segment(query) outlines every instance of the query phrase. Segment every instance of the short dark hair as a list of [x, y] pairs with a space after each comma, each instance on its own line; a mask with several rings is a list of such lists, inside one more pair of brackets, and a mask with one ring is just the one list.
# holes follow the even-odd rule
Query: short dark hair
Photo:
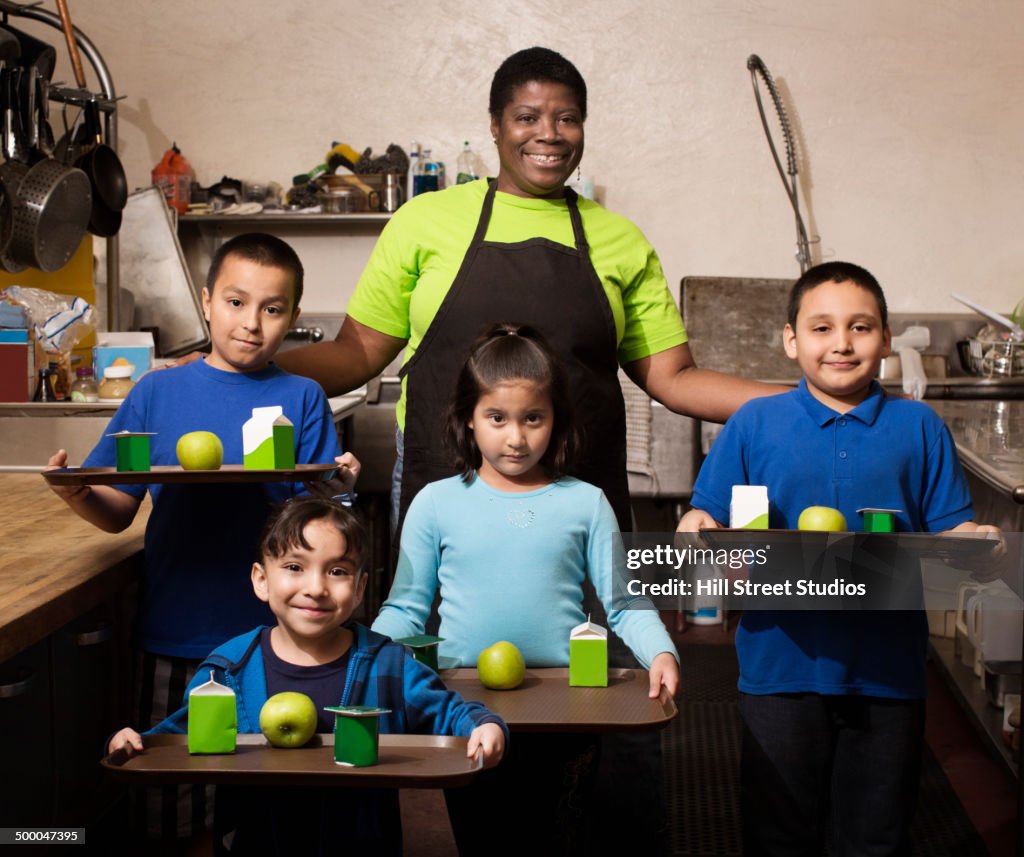
[[235, 256], [263, 266], [278, 268], [290, 274], [293, 280], [293, 310], [300, 305], [303, 292], [304, 269], [296, 252], [288, 243], [273, 235], [255, 232], [242, 234], [230, 239], [219, 247], [213, 257], [207, 275], [206, 287], [209, 294], [213, 294], [214, 286], [226, 258]]
[[324, 520], [332, 524], [345, 539], [347, 550], [346, 555], [351, 556], [359, 568], [363, 565], [367, 544], [365, 529], [357, 516], [348, 508], [333, 499], [309, 495], [292, 499], [276, 507], [264, 526], [258, 548], [260, 560], [282, 557], [290, 548], [301, 547], [308, 550], [312, 548], [303, 535], [307, 525], [313, 521]]
[[883, 327], [888, 324], [886, 299], [880, 285], [875, 277], [863, 267], [847, 262], [835, 261], [820, 264], [809, 269], [794, 283], [790, 293], [787, 311], [787, 319], [790, 327], [795, 328], [797, 317], [805, 294], [816, 287], [828, 282], [842, 283], [851, 282], [871, 293], [877, 302]]
[[479, 399], [500, 384], [520, 379], [534, 382], [550, 396], [553, 409], [553, 426], [550, 441], [540, 463], [550, 478], [558, 478], [570, 470], [580, 449], [580, 437], [572, 416], [572, 407], [567, 384], [561, 365], [539, 332], [530, 326], [511, 323], [499, 323], [490, 327], [475, 340], [468, 358], [459, 374], [454, 394], [447, 411], [443, 431], [443, 440], [455, 467], [467, 483], [482, 463], [482, 457], [469, 424]]
[[489, 113], [495, 120], [500, 120], [505, 106], [511, 101], [515, 89], [531, 82], [550, 82], [563, 84], [571, 90], [579, 108], [582, 121], [587, 117], [587, 87], [581, 74], [571, 62], [559, 53], [543, 47], [533, 47], [516, 52], [505, 59], [494, 74], [490, 90]]

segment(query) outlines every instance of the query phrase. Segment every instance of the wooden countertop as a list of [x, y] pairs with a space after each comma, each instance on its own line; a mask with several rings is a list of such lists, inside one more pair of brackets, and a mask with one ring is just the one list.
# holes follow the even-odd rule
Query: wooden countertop
[[107, 534], [79, 518], [52, 492], [40, 474], [0, 474], [0, 521], [4, 530], [0, 555], [0, 663], [101, 603], [107, 597], [135, 580], [140, 570], [144, 530], [150, 506], [147, 498], [131, 527], [119, 534]]

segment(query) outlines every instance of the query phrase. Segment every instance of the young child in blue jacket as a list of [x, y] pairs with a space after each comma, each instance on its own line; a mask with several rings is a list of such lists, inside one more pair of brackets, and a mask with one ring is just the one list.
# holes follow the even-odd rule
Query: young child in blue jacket
[[[204, 661], [185, 693], [185, 706], [145, 734], [186, 732], [189, 692], [213, 677], [235, 691], [239, 733], [258, 733], [260, 708], [272, 694], [297, 690], [311, 697], [319, 711], [317, 732], [333, 733], [334, 715], [325, 706], [365, 705], [392, 709], [380, 722], [381, 733], [468, 735], [467, 757], [481, 752], [484, 766], [492, 767], [501, 760], [508, 732], [503, 720], [478, 703], [465, 702], [457, 693], [447, 690], [434, 672], [412, 658], [406, 648], [348, 619], [361, 601], [367, 581], [361, 564], [366, 542], [362, 526], [350, 511], [333, 500], [305, 496], [287, 502], [267, 524], [260, 545], [261, 561], [252, 565], [252, 584], [257, 597], [268, 604], [278, 623], [273, 627], [261, 626], [218, 647]], [[362, 848], [373, 854], [400, 854], [402, 845], [397, 791], [391, 790], [246, 788], [217, 791], [215, 845], [225, 854], [317, 854]], [[127, 727], [110, 739], [108, 751], [144, 752], [144, 737]]]
[[[832, 856], [910, 854], [910, 825], [917, 796], [923, 737], [927, 627], [923, 611], [745, 610], [736, 634], [743, 729], [741, 792], [745, 854], [819, 856], [827, 834]], [[694, 487], [692, 505], [676, 529], [689, 532], [718, 527], [728, 519], [732, 485], [767, 485], [770, 502], [770, 527], [795, 530], [801, 510], [813, 505], [835, 506], [853, 529], [860, 529], [859, 508], [895, 508], [898, 532], [996, 532], [998, 528], [974, 523], [971, 499], [950, 433], [936, 413], [924, 403], [888, 396], [874, 378], [891, 347], [885, 298], [877, 280], [865, 269], [846, 262], [831, 262], [809, 269], [792, 287], [783, 339], [788, 357], [798, 361], [803, 377], [797, 390], [748, 402], [725, 425], [701, 468]], [[995, 557], [1005, 550], [1000, 540], [993, 540]]]

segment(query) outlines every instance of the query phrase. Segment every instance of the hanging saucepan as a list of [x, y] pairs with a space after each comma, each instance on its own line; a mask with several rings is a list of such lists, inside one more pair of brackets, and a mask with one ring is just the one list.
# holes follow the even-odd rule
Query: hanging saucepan
[[[4, 166], [5, 176], [18, 181], [13, 210], [13, 231], [6, 255], [16, 265], [30, 265], [46, 272], [56, 271], [67, 263], [80, 244], [88, 225], [92, 199], [89, 179], [81, 170], [62, 164], [47, 153], [33, 147], [25, 160], [10, 159]], [[30, 141], [37, 141], [40, 118], [34, 94], [30, 100], [36, 109], [35, 115], [23, 117]], [[35, 93], [35, 68], [30, 66], [27, 74], [33, 79], [29, 91]]]
[[[84, 124], [88, 149], [77, 157], [75, 165], [88, 176], [92, 190], [92, 209], [89, 222], [89, 230], [101, 237], [109, 237], [117, 233], [121, 224], [121, 213], [126, 204], [128, 193], [127, 178], [119, 158], [113, 149], [102, 142], [99, 108], [94, 99], [85, 103], [85, 120]], [[83, 90], [86, 86], [85, 75], [66, 0], [56, 0], [77, 84]]]
[[16, 36], [12, 33], [4, 29], [0, 28], [0, 60], [4, 65], [5, 68], [9, 68], [19, 61], [21, 51], [20, 44]]
[[[3, 254], [8, 247], [13, 230], [13, 202], [17, 189], [16, 185], [10, 185], [6, 182], [2, 165], [0, 165], [0, 268], [3, 263]], [[0, 60], [0, 148], [6, 156], [7, 124], [7, 106], [6, 99], [7, 89], [6, 82], [10, 74], [5, 61]]]

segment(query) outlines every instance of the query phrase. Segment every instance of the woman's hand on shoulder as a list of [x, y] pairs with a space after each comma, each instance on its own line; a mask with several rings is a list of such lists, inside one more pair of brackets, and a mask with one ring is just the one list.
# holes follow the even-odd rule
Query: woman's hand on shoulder
[[467, 758], [472, 759], [478, 751], [482, 754], [483, 768], [492, 768], [499, 763], [503, 755], [505, 747], [505, 733], [496, 723], [485, 723], [475, 728], [470, 735], [467, 748]]
[[672, 698], [679, 692], [680, 676], [678, 664], [674, 655], [669, 652], [662, 652], [655, 657], [651, 664], [649, 671], [650, 684], [649, 697], [653, 699], [660, 695], [662, 685]]
[[179, 357], [168, 363], [153, 367], [155, 369], [177, 368], [200, 360], [207, 356], [205, 353], [198, 351], [193, 351]]

